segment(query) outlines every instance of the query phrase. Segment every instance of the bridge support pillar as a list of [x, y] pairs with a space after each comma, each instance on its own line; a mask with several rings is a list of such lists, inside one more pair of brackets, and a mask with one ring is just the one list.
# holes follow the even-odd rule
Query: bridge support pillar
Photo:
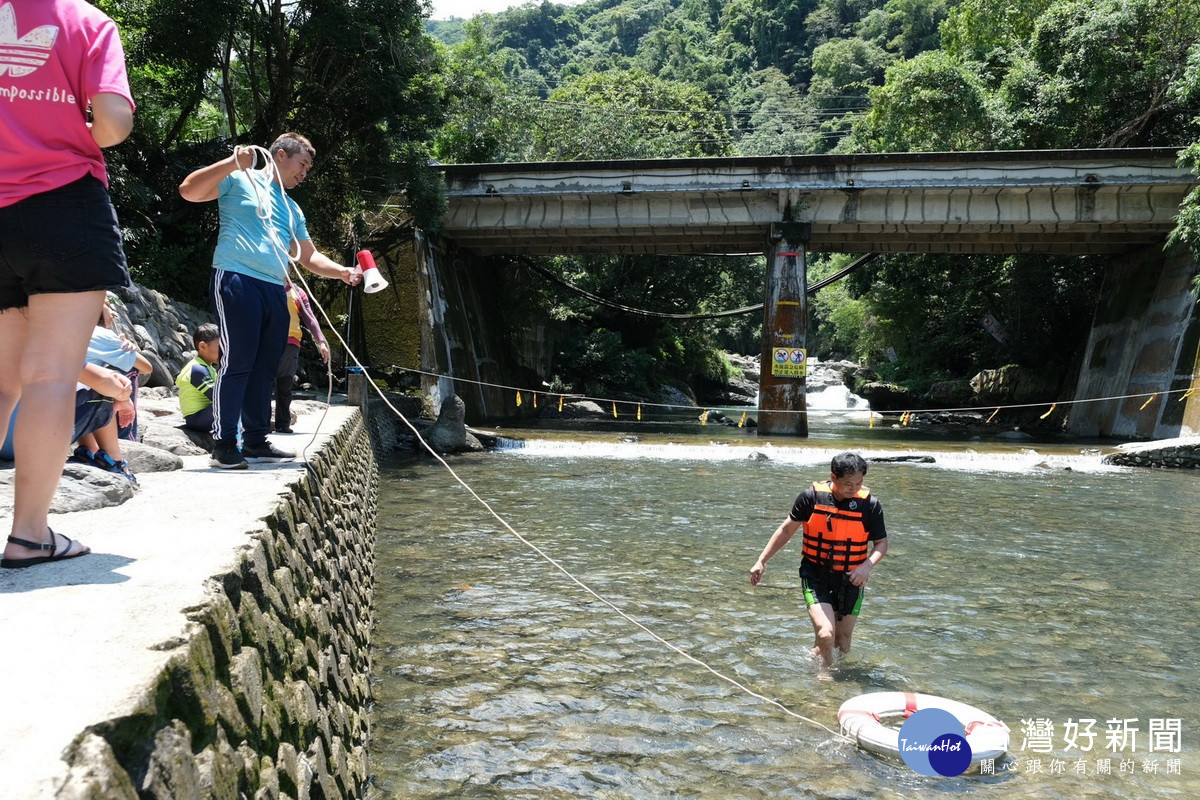
[[806, 333], [808, 312], [806, 290], [806, 248], [811, 228], [807, 223], [780, 223], [773, 226], [767, 260], [764, 296], [764, 321], [759, 393], [758, 433], [764, 435], [807, 436], [806, 383], [807, 352]]
[[1200, 312], [1190, 287], [1200, 267], [1186, 255], [1166, 255], [1157, 245], [1125, 256], [1108, 267], [1101, 290], [1101, 300], [1084, 355], [1075, 394], [1076, 404], [1070, 412], [1067, 430], [1074, 435], [1150, 439], [1200, 435]]

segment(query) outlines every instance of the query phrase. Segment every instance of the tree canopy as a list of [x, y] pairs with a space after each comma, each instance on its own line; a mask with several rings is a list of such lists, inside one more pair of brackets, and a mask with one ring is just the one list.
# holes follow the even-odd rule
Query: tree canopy
[[333, 252], [348, 250], [364, 231], [364, 211], [384, 198], [404, 190], [415, 220], [432, 227], [442, 212], [436, 178], [428, 171], [428, 142], [441, 123], [445, 76], [435, 45], [424, 33], [420, 0], [274, 0], [250, 4], [221, 0], [106, 0], [100, 4], [118, 23], [125, 42], [133, 92], [140, 108], [132, 141], [113, 152], [114, 192], [127, 232], [127, 248], [135, 277], [193, 302], [203, 302], [208, 251], [215, 228], [215, 213], [208, 207], [191, 207], [178, 198], [174, 188], [188, 171], [229, 153], [233, 143], [266, 145], [283, 131], [296, 130], [307, 136], [318, 150], [311, 176], [298, 191], [314, 237]]

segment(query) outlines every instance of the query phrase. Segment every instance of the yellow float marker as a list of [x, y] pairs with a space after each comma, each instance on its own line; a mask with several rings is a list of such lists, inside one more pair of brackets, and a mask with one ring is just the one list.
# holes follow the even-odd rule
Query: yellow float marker
[[520, 391], [516, 391], [516, 404], [519, 408], [522, 404], [522, 395]]
[[744, 411], [738, 424], [738, 428], [743, 428], [748, 416], [748, 412]]
[[618, 414], [617, 407], [615, 401], [613, 401], [612, 406], [612, 412], [614, 419], [618, 418]]
[[1144, 410], [1156, 399], [1158, 393], [1154, 393], [1143, 403], [1139, 410], [1139, 411]]
[[998, 414], [1001, 409], [999, 406], [994, 411], [988, 418], [984, 424], [990, 424], [992, 421]]
[[639, 422], [642, 418], [642, 407], [641, 403], [638, 403], [636, 417]]
[[1053, 413], [1056, 408], [1057, 403], [1053, 403], [1050, 408], [1045, 414], [1041, 415], [1040, 419], [1045, 419]]
[[702, 426], [707, 424], [707, 420], [709, 412], [708, 409], [705, 409], [700, 416], [700, 422]]

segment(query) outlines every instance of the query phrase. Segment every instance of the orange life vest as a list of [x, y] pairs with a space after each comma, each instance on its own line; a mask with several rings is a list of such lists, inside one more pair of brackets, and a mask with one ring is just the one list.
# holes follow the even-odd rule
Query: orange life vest
[[830, 481], [813, 483], [816, 500], [812, 515], [803, 524], [803, 554], [806, 559], [818, 565], [842, 572], [850, 571], [865, 561], [869, 553], [868, 544], [868, 533], [864, 521], [864, 513], [868, 507], [869, 489], [864, 486], [853, 497], [863, 501], [853, 510], [837, 507]]

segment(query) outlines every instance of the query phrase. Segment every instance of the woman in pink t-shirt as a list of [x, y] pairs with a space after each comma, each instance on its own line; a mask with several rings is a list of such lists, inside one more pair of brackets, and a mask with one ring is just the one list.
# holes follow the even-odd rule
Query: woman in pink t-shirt
[[13, 519], [0, 567], [21, 568], [88, 554], [90, 548], [48, 528], [49, 507], [60, 476], [72, 429], [76, 379], [84, 363], [87, 345], [107, 291], [129, 285], [117, 219], [107, 191], [107, 174], [101, 148], [119, 144], [131, 133], [134, 109], [118, 32], [112, 20], [84, 0], [0, 0], [0, 35], [6, 42], [0, 53], [0, 409], [0, 430], [4, 430], [18, 398], [24, 402], [13, 433], [16, 465]]

